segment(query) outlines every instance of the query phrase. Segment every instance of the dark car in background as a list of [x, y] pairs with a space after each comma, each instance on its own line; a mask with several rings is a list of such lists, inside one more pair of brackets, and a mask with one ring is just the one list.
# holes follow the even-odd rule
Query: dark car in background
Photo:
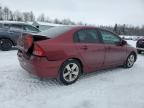
[[22, 33], [37, 33], [41, 31], [37, 28], [29, 24], [22, 22], [6, 21], [0, 21], [0, 49], [3, 51], [7, 51], [11, 49], [12, 47], [17, 45], [17, 39], [20, 38], [18, 37], [22, 35]]
[[136, 44], [137, 50], [137, 51], [139, 54], [143, 52], [141, 51], [144, 51], [144, 38], [142, 38], [138, 40]]

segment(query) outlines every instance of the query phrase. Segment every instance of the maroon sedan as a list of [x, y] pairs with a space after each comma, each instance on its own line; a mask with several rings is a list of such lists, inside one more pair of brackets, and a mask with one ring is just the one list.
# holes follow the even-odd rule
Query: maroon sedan
[[23, 34], [28, 36], [21, 36], [18, 42], [18, 57], [20, 64], [25, 70], [42, 78], [55, 78], [59, 79], [59, 81], [66, 85], [74, 83], [79, 77], [81, 74], [93, 72], [97, 70], [103, 69], [120, 66], [123, 66], [127, 68], [131, 68], [136, 60], [137, 58], [137, 53], [136, 49], [129, 45], [126, 41], [122, 40], [119, 36], [109, 31], [101, 29], [95, 27], [85, 26], [63, 26], [59, 27], [55, 27], [47, 30], [38, 34]]

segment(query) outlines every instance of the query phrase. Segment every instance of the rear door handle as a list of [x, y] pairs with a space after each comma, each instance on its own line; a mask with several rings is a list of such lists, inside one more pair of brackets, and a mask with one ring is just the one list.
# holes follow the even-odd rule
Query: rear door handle
[[105, 48], [108, 50], [112, 49], [111, 48], [110, 46]]
[[82, 46], [81, 49], [86, 50], [88, 49], [88, 46]]

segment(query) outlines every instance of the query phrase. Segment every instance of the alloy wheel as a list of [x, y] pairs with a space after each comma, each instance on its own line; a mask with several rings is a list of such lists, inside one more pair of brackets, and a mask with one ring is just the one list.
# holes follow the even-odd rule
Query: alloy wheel
[[79, 66], [75, 63], [70, 63], [66, 65], [63, 71], [63, 77], [67, 82], [71, 82], [77, 79], [77, 78], [79, 74]]
[[135, 57], [132, 53], [128, 58], [127, 65], [128, 67], [132, 67], [135, 61]]

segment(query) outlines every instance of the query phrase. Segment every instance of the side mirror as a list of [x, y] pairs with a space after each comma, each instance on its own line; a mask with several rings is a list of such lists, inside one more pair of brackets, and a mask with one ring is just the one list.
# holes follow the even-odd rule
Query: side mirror
[[115, 45], [119, 46], [123, 46], [127, 44], [127, 41], [126, 41], [122, 39], [122, 40]]
[[39, 26], [36, 26], [37, 29], [39, 29]]
[[123, 40], [122, 39], [121, 44], [122, 46], [127, 44], [127, 41]]

